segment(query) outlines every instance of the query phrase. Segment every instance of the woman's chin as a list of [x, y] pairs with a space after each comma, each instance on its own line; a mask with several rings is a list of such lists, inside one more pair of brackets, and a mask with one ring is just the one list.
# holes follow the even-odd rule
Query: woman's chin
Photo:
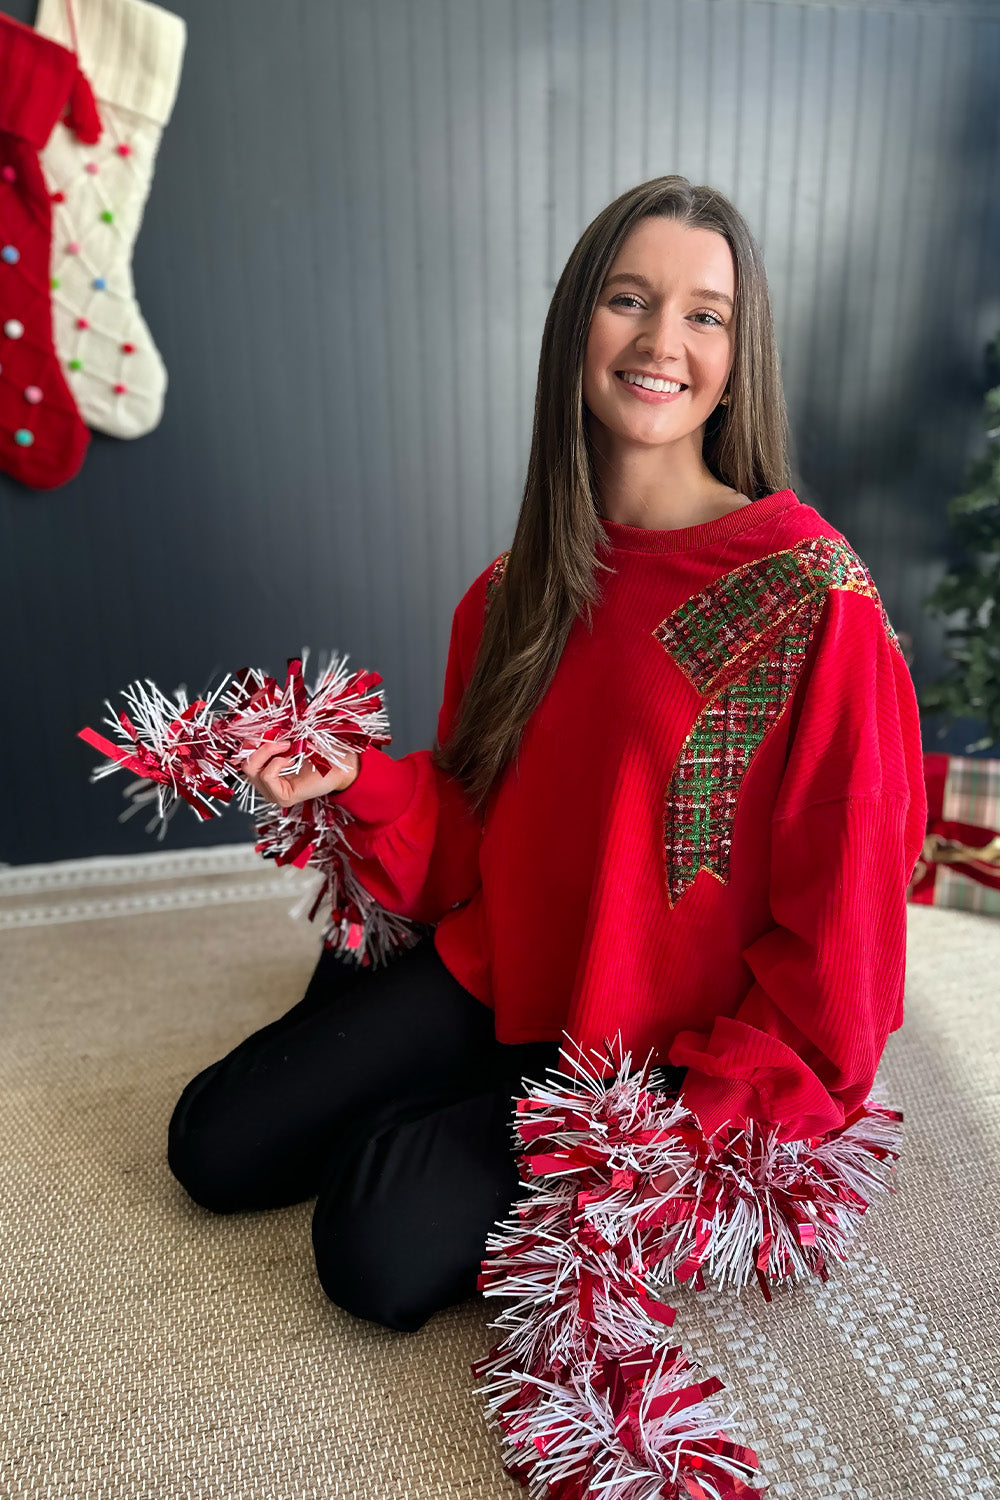
[[653, 447], [676, 442], [688, 437], [696, 429], [690, 420], [690, 416], [673, 418], [664, 411], [652, 418], [641, 421], [632, 420], [620, 423], [615, 432], [620, 441], [648, 447]]
[[617, 402], [614, 409], [598, 414], [584, 403], [584, 409], [590, 438], [599, 447], [608, 443], [648, 448], [670, 444], [689, 437], [704, 426], [704, 416], [697, 422], [693, 420], [695, 414], [688, 408], [682, 412], [673, 410], [671, 403], [657, 407], [633, 402], [630, 409], [623, 410]]

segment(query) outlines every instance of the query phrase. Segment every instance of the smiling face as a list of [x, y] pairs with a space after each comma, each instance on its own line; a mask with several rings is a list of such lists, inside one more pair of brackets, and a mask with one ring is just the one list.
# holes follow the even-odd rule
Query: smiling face
[[[700, 456], [704, 425], [724, 393], [734, 354], [735, 267], [728, 241], [716, 231], [688, 226], [677, 220], [655, 216], [642, 219], [630, 232], [609, 271], [592, 317], [584, 361], [583, 396], [591, 432], [603, 450], [622, 444], [655, 447], [693, 437]], [[671, 382], [669, 390], [650, 390], [623, 378], [647, 376]], [[602, 436], [594, 431], [594, 422], [606, 431]]]

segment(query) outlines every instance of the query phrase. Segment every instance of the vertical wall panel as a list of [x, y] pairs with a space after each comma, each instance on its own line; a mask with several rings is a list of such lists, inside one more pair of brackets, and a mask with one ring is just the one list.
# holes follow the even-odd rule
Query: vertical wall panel
[[671, 0], [667, 3], [648, 0], [648, 55], [643, 67], [643, 76], [650, 90], [646, 103], [646, 127], [647, 149], [644, 155], [643, 178], [661, 175], [678, 170], [678, 148], [680, 113], [680, 81], [682, 65], [679, 6]]
[[709, 69], [709, 6], [697, 0], [676, 0], [679, 14], [678, 55], [679, 66], [678, 89], [679, 126], [677, 144], [678, 171], [695, 181], [704, 181], [706, 176], [711, 109], [716, 86]]
[[[171, 1], [189, 22], [189, 44], [175, 116], [165, 135], [135, 259], [137, 291], [171, 376], [163, 424], [131, 444], [95, 436], [81, 476], [58, 492], [37, 495], [0, 476], [0, 597], [11, 703], [32, 703], [30, 765], [41, 795], [6, 807], [0, 858], [16, 862], [150, 846], [138, 826], [115, 827], [118, 787], [85, 785], [91, 756], [73, 737], [106, 695], [140, 674], [195, 690], [247, 659], [276, 669], [303, 644], [338, 649], [383, 672], [398, 754], [431, 741], [452, 612], [460, 593], [512, 536], [528, 455], [540, 335], [553, 287], [580, 232], [609, 199], [641, 179], [674, 171], [715, 185], [735, 200], [763, 246], [779, 335], [799, 493], [845, 530], [871, 566], [895, 624], [915, 636], [917, 681], [939, 668], [940, 635], [921, 603], [943, 565], [944, 510], [981, 438], [982, 349], [1000, 322], [1000, 4], [924, 0], [293, 0], [280, 8], [257, 0]], [[239, 817], [203, 829], [179, 817], [170, 844], [247, 837]], [[26, 751], [16, 732], [0, 740], [4, 784], [22, 784]], [[11, 12], [30, 22], [33, 0], [9, 0]]]
[[522, 427], [523, 382], [519, 378], [518, 308], [519, 280], [518, 156], [514, 121], [517, 62], [514, 4], [478, 0], [482, 35], [476, 76], [484, 101], [484, 127], [481, 138], [482, 153], [484, 274], [483, 295], [477, 299], [482, 328], [484, 417], [487, 425], [483, 459], [483, 490], [480, 497], [481, 555], [494, 556], [508, 543], [521, 472], [517, 441], [510, 435]]
[[739, 193], [738, 173], [741, 127], [742, 22], [746, 0], [718, 0], [709, 10], [709, 70], [714, 82], [709, 120], [709, 143], [704, 178], [732, 198]]
[[[549, 31], [551, 24], [550, 9], [534, 0], [513, 0], [515, 62], [512, 106], [514, 111], [517, 292], [518, 406], [513, 434], [513, 458], [518, 476], [517, 494], [508, 496], [505, 510], [494, 517], [490, 556], [495, 556], [509, 543], [525, 475], [531, 431], [540, 337], [551, 292], [549, 277], [553, 191], [553, 155]], [[510, 513], [510, 525], [500, 526]]]
[[819, 292], [817, 281], [818, 263], [822, 248], [827, 207], [825, 182], [830, 136], [828, 53], [832, 13], [826, 9], [804, 8], [799, 13], [799, 30], [790, 59], [790, 81], [794, 78], [794, 152], [788, 190], [788, 250], [785, 273], [779, 278], [773, 260], [777, 247], [772, 235], [766, 257], [769, 277], [784, 283], [783, 325], [779, 325], [779, 340], [783, 353], [783, 376], [790, 398], [801, 404], [811, 370], [810, 329]]
[[448, 0], [445, 10], [445, 45], [448, 113], [447, 142], [450, 191], [450, 222], [445, 232], [453, 243], [453, 279], [449, 287], [452, 345], [439, 351], [442, 361], [454, 360], [457, 378], [455, 439], [458, 450], [458, 491], [452, 506], [457, 565], [453, 573], [441, 577], [455, 599], [463, 589], [464, 558], [471, 555], [485, 555], [486, 529], [482, 522], [487, 483], [485, 431], [489, 384], [486, 336], [482, 311], [485, 294], [483, 275], [483, 216], [485, 187], [482, 177], [482, 100], [478, 91], [479, 68], [478, 7], [467, 0]]
[[614, 152], [608, 201], [617, 185], [624, 180], [641, 180], [645, 173], [644, 162], [646, 114], [646, 96], [652, 84], [646, 36], [650, 8], [645, 0], [619, 0], [609, 12], [612, 25], [613, 49]]
[[[409, 373], [412, 400], [418, 386], [426, 455], [427, 540], [407, 562], [411, 567], [428, 567], [434, 613], [440, 613], [439, 592], [454, 586], [460, 567], [456, 511], [462, 491], [458, 436], [459, 388], [466, 357], [456, 343], [458, 324], [457, 256], [452, 235], [441, 232], [455, 217], [454, 186], [451, 175], [451, 137], [454, 126], [448, 96], [447, 12], [443, 0], [432, 0], [407, 19], [414, 97], [413, 113], [405, 125], [412, 134], [412, 173], [418, 220], [419, 310], [415, 317], [424, 351], [421, 363]], [[414, 692], [425, 686], [424, 675], [411, 685]], [[395, 546], [392, 533], [382, 539], [385, 547]], [[401, 723], [393, 710], [393, 724]]]
[[[748, 0], [741, 8], [742, 50], [740, 59], [741, 101], [738, 165], [738, 195], [734, 185], [734, 199], [761, 240], [766, 212], [773, 103], [772, 42], [775, 6], [755, 0]], [[772, 285], [772, 296], [778, 288]]]
[[367, 325], [384, 339], [390, 409], [388, 429], [394, 471], [388, 494], [390, 510], [378, 535], [395, 537], [397, 544], [390, 549], [397, 562], [398, 613], [395, 617], [402, 679], [394, 695], [394, 713], [415, 711], [415, 691], [426, 673], [424, 662], [436, 627], [430, 589], [435, 567], [427, 467], [425, 393], [431, 370], [419, 270], [419, 172], [414, 170], [414, 85], [409, 18], [405, 11], [371, 10], [374, 26], [373, 55], [377, 71], [378, 138], [381, 148], [380, 167], [369, 190], [377, 193], [381, 207], [377, 273], [381, 296], [367, 304]]
[[[588, 15], [593, 0], [550, 0], [548, 106], [550, 111], [549, 212], [550, 225], [546, 279], [551, 291], [578, 233], [587, 221], [586, 183], [589, 179], [608, 183], [610, 164], [607, 125], [608, 87], [602, 88], [597, 98], [587, 97], [582, 86]], [[591, 133], [600, 144], [597, 162], [587, 162], [586, 135]]]

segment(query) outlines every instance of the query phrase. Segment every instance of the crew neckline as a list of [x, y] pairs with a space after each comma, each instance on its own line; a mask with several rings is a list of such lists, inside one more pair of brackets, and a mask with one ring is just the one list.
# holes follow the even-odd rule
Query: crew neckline
[[739, 533], [800, 502], [792, 489], [783, 489], [753, 501], [713, 520], [685, 527], [666, 530], [640, 527], [613, 521], [603, 516], [598, 517], [614, 550], [659, 554], [694, 550], [720, 543]]

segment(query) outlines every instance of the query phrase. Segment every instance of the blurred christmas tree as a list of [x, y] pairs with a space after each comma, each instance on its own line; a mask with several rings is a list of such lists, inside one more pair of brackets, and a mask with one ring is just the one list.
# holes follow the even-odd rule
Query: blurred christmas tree
[[1000, 587], [1000, 332], [988, 349], [988, 378], [992, 384], [984, 399], [987, 446], [970, 467], [964, 492], [950, 501], [947, 510], [954, 540], [964, 554], [923, 602], [929, 614], [945, 617], [946, 654], [953, 666], [946, 677], [923, 688], [918, 700], [923, 711], [943, 715], [949, 723], [961, 717], [984, 722], [986, 733], [965, 748], [967, 754], [1000, 744], [1000, 611], [997, 598]]

